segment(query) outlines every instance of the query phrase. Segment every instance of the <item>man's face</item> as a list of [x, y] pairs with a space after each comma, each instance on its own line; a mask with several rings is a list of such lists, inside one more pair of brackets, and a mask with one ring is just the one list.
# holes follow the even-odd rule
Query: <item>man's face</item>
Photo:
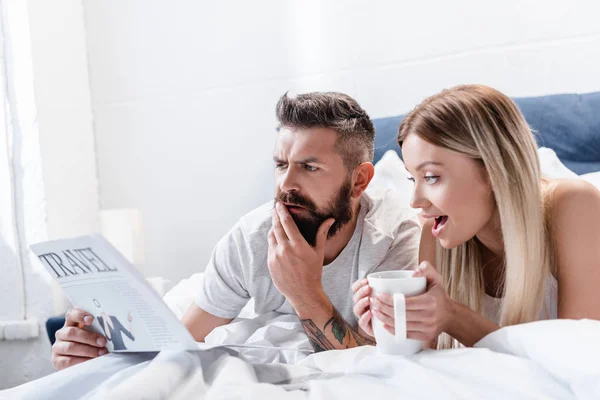
[[352, 217], [351, 199], [352, 181], [341, 156], [335, 149], [337, 134], [334, 130], [325, 128], [293, 129], [282, 127], [278, 133], [274, 151], [275, 173], [275, 201], [285, 204], [300, 231], [309, 244], [314, 246], [317, 231], [322, 222], [329, 218], [334, 218], [335, 222], [328, 233], [331, 238], [341, 227], [350, 221]]

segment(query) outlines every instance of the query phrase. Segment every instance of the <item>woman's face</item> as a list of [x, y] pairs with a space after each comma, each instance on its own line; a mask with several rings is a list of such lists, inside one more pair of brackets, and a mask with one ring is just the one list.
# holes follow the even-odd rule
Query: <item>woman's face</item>
[[495, 223], [493, 217], [496, 209], [494, 197], [485, 167], [478, 161], [432, 144], [414, 134], [409, 134], [403, 143], [402, 150], [405, 165], [414, 180], [414, 190], [411, 204], [412, 208], [422, 208], [423, 217], [433, 221], [432, 233], [444, 248], [453, 248], [467, 241]]

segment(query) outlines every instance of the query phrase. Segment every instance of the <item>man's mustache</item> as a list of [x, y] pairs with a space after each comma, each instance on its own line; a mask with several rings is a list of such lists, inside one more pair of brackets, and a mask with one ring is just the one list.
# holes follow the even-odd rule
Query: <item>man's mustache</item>
[[281, 192], [277, 195], [276, 200], [277, 202], [284, 203], [290, 205], [298, 206], [303, 207], [309, 210], [316, 210], [314, 203], [310, 200], [303, 197], [292, 192], [289, 193], [285, 192]]

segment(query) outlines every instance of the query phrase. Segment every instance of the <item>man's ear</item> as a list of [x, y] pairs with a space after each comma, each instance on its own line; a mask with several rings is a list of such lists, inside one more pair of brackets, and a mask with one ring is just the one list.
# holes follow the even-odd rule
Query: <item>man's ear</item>
[[367, 188], [374, 175], [374, 165], [370, 162], [364, 162], [359, 165], [354, 169], [352, 183], [353, 181], [352, 192], [352, 197], [359, 198], [362, 194]]

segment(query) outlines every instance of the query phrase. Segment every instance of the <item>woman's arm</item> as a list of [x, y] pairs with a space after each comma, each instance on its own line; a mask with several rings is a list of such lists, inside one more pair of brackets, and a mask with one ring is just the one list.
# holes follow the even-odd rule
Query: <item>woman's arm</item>
[[455, 301], [452, 301], [451, 316], [450, 321], [446, 329], [446, 333], [453, 337], [466, 347], [471, 347], [487, 335], [499, 329], [499, 326], [482, 315], [472, 310], [468, 307]]
[[552, 230], [556, 251], [558, 290], [558, 318], [576, 319], [587, 318], [600, 320], [600, 297], [598, 293], [600, 286], [600, 191], [587, 182], [575, 180], [560, 181], [553, 194], [551, 213]]
[[[449, 318], [445, 328], [446, 333], [453, 337], [465, 346], [471, 347], [489, 333], [499, 329], [498, 325], [461, 303], [451, 300], [448, 307]], [[433, 220], [427, 220], [423, 225], [419, 253], [420, 262], [429, 262], [432, 266], [436, 266], [436, 239], [432, 234]]]

